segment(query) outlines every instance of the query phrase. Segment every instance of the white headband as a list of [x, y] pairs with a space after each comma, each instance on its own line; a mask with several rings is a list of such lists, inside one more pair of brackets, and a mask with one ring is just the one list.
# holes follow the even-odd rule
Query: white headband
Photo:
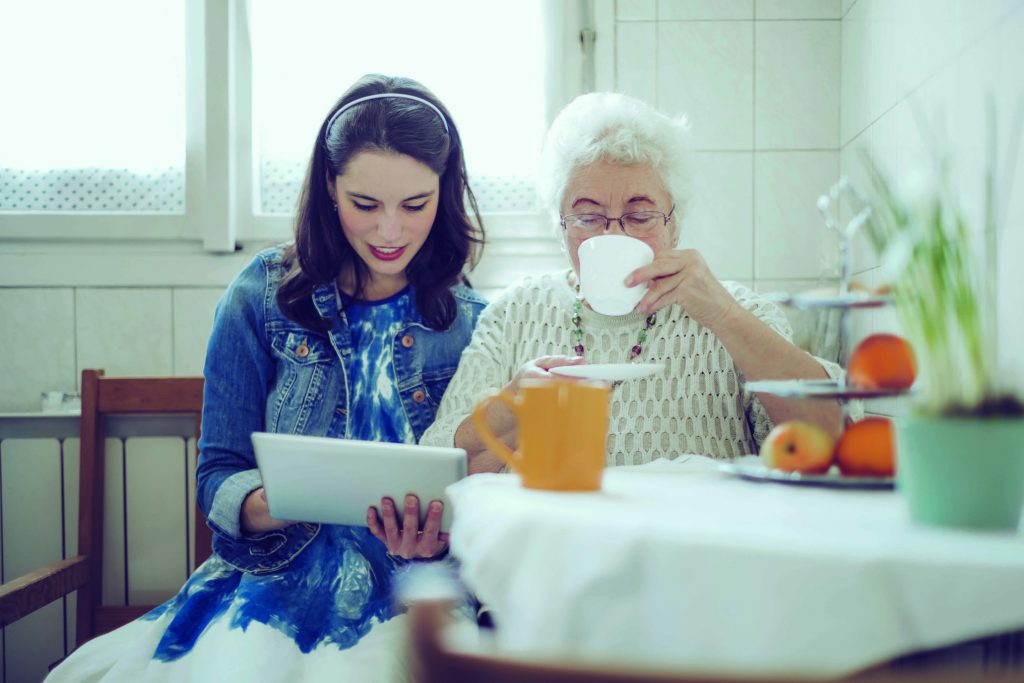
[[336, 119], [346, 110], [358, 104], [371, 100], [389, 98], [399, 98], [413, 100], [427, 106], [437, 114], [443, 123], [446, 133], [450, 133], [446, 119], [442, 112], [432, 103], [422, 98], [412, 95], [400, 93], [380, 93], [359, 98], [352, 101], [339, 108], [331, 117], [325, 129], [325, 133], [324, 138], [326, 143], [329, 137], [330, 131]]

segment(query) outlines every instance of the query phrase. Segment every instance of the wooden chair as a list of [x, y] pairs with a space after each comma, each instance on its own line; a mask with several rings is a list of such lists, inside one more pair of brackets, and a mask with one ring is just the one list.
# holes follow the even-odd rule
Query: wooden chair
[[447, 599], [429, 599], [412, 600], [409, 611], [409, 637], [411, 680], [415, 683], [784, 683], [842, 680], [875, 683], [1006, 683], [1021, 680], [1020, 676], [1009, 673], [985, 675], [971, 671], [959, 671], [919, 673], [893, 671], [883, 664], [843, 679], [788, 676], [782, 679], [755, 675], [744, 677], [698, 672], [662, 672], [621, 668], [567, 661], [532, 661], [519, 657], [450, 647], [444, 636], [451, 604]]
[[[77, 590], [76, 638], [78, 646], [94, 637], [127, 623], [150, 610], [153, 606], [102, 606], [104, 479], [104, 460], [107, 416], [134, 414], [194, 414], [196, 440], [200, 433], [204, 381], [202, 377], [163, 377], [121, 378], [105, 377], [102, 370], [84, 370], [82, 374], [81, 397], [78, 555], [46, 566], [5, 583], [0, 588], [0, 626], [6, 626], [56, 600]], [[211, 533], [199, 509], [195, 512], [194, 551], [196, 565], [201, 564], [211, 553]]]
[[722, 676], [698, 675], [686, 675], [664, 672], [631, 670], [613, 667], [601, 667], [568, 661], [532, 661], [518, 657], [451, 648], [445, 643], [444, 632], [450, 603], [440, 600], [415, 601], [410, 607], [409, 618], [411, 662], [414, 683], [697, 683], [701, 681], [720, 683], [766, 683], [778, 680], [769, 678], [752, 678], [736, 679]]

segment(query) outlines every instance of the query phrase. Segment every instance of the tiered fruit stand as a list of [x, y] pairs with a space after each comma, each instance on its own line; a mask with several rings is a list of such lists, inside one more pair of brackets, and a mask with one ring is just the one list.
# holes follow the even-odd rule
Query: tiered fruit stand
[[[851, 279], [853, 238], [870, 216], [870, 207], [858, 200], [861, 209], [844, 225], [837, 221], [829, 208], [843, 195], [858, 196], [844, 176], [825, 196], [819, 199], [818, 206], [827, 228], [835, 230], [839, 236], [839, 260], [840, 272], [838, 294], [830, 296], [791, 294], [773, 300], [778, 303], [802, 309], [837, 309], [839, 313], [839, 355], [842, 360], [848, 355], [851, 338], [851, 314], [853, 310], [885, 307], [891, 304], [890, 296], [850, 290]], [[845, 375], [837, 380], [771, 380], [749, 381], [746, 386], [750, 391], [766, 393], [785, 398], [835, 400], [841, 404], [841, 430], [850, 422], [850, 402], [854, 400], [888, 398], [907, 394], [907, 389], [868, 389], [849, 385]], [[846, 482], [855, 486], [892, 486], [892, 480], [885, 478], [818, 476], [769, 470], [767, 474], [761, 473], [757, 478], [784, 481], [791, 483], [835, 483]]]

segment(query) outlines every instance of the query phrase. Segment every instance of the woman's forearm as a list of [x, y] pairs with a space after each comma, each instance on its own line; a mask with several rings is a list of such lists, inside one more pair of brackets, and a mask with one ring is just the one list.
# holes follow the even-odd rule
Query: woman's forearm
[[[826, 379], [829, 375], [813, 356], [788, 341], [737, 302], [718, 323], [710, 328], [729, 353], [737, 367], [747, 380], [776, 379]], [[802, 419], [815, 423], [834, 435], [840, 432], [840, 406], [834, 401], [785, 399], [766, 393], [759, 393], [758, 398], [774, 424], [793, 419]]]

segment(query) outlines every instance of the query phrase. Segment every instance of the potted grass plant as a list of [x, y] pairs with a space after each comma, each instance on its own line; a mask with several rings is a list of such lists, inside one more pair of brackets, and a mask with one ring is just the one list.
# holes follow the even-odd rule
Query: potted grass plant
[[[1007, 378], [1000, 374], [996, 287], [999, 232], [995, 143], [991, 142], [985, 181], [985, 214], [983, 226], [970, 226], [960, 206], [947, 158], [938, 159], [925, 189], [900, 192], [868, 153], [863, 156], [870, 183], [866, 200], [871, 212], [864, 227], [889, 281], [897, 318], [917, 357], [919, 376], [908, 414], [896, 420], [898, 484], [908, 502], [913, 521], [953, 527], [1017, 530], [1024, 502], [1024, 408], [1020, 387], [1007, 386]], [[1017, 158], [1015, 153], [1009, 154], [1011, 170]]]

